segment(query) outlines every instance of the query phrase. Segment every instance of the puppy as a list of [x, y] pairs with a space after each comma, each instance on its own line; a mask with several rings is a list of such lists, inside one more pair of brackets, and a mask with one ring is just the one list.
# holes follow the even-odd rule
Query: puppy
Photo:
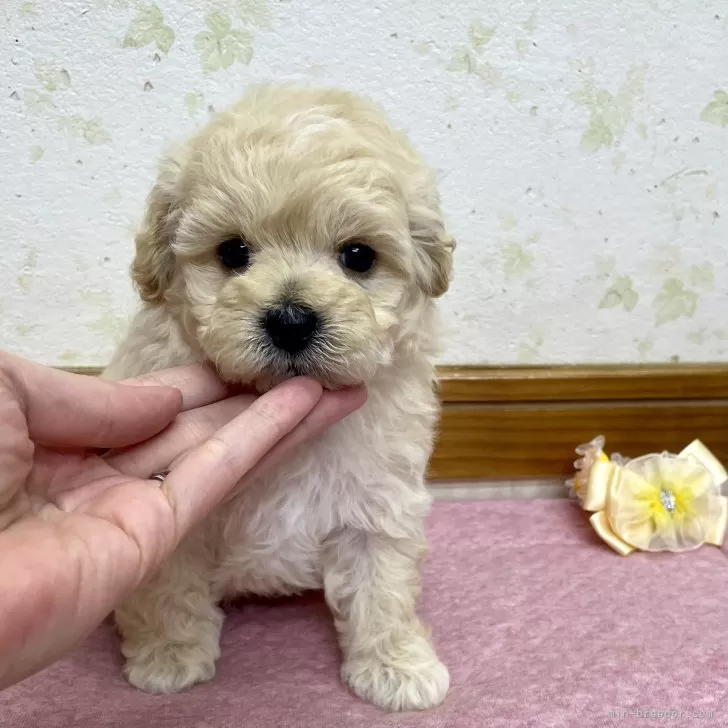
[[104, 376], [118, 379], [194, 361], [211, 361], [226, 380], [252, 383], [262, 391], [293, 375], [309, 375], [331, 389], [365, 383], [369, 400], [363, 408], [293, 454], [285, 464], [249, 483], [181, 545], [156, 578], [140, 587], [116, 613], [129, 682], [151, 693], [175, 692], [214, 676], [223, 616], [218, 603], [237, 594], [282, 595], [323, 588], [334, 617], [343, 656], [342, 679], [359, 697], [390, 710], [426, 709], [443, 701], [450, 679], [415, 611], [419, 588], [418, 566], [425, 550], [423, 523], [431, 502], [423, 477], [431, 450], [438, 409], [433, 386], [434, 302], [448, 288], [454, 242], [444, 227], [433, 175], [401, 134], [393, 130], [377, 107], [346, 92], [287, 87], [258, 87], [176, 149], [162, 163], [136, 243], [133, 277], [144, 304]]

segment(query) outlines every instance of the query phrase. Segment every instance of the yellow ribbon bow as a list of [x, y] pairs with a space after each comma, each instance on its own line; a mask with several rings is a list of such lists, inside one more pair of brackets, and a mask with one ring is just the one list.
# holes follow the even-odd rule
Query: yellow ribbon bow
[[590, 521], [597, 534], [618, 553], [625, 556], [636, 550], [677, 552], [695, 549], [706, 543], [719, 546], [723, 543], [728, 525], [728, 498], [721, 494], [721, 485], [728, 480], [728, 474], [721, 464], [699, 440], [695, 440], [678, 455], [667, 453], [647, 455], [631, 460], [615, 455], [610, 459], [603, 451], [604, 438], [600, 436], [575, 450], [581, 458], [574, 463], [577, 471], [574, 478], [567, 482], [571, 496], [579, 501], [583, 509], [592, 513]]

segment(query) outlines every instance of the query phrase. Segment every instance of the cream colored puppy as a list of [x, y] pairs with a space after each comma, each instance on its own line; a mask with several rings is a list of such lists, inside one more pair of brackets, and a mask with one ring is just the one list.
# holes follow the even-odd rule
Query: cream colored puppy
[[342, 679], [361, 697], [389, 710], [423, 709], [438, 704], [446, 695], [450, 679], [415, 611], [419, 590], [418, 566], [425, 550], [423, 523], [431, 502], [423, 480], [439, 408], [433, 388], [434, 300], [448, 289], [454, 243], [444, 227], [432, 174], [400, 133], [393, 130], [377, 107], [345, 92], [262, 86], [213, 119], [196, 136], [173, 151], [162, 164], [136, 244], [133, 277], [145, 303], [104, 376], [117, 379], [193, 361], [208, 360], [229, 380], [254, 383], [261, 391], [293, 375], [310, 375], [330, 389], [365, 382], [369, 395], [365, 407], [295, 453], [285, 465], [247, 484], [180, 547], [154, 580], [140, 588], [117, 612], [129, 682], [149, 692], [175, 692], [214, 676], [223, 616], [219, 601], [239, 594], [278, 595], [322, 588], [333, 613], [343, 655]]

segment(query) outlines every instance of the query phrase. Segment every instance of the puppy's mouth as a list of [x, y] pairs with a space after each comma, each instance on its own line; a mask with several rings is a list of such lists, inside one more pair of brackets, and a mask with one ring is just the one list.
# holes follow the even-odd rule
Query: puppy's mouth
[[255, 386], [260, 391], [266, 391], [276, 385], [288, 379], [300, 376], [309, 377], [319, 382], [325, 389], [332, 390], [343, 389], [361, 384], [361, 379], [341, 370], [341, 368], [326, 360], [317, 347], [313, 346], [305, 352], [292, 355], [278, 351], [268, 346], [264, 357], [268, 362], [255, 380]]
[[347, 346], [346, 335], [340, 337], [338, 325], [319, 313], [288, 304], [265, 312], [255, 323], [253, 329], [239, 331], [240, 345], [236, 347], [236, 338], [228, 338], [222, 351], [217, 345], [218, 355], [211, 357], [223, 377], [229, 381], [251, 385], [263, 393], [286, 380], [300, 376], [312, 378], [329, 390], [340, 390], [369, 382], [382, 358], [375, 340], [370, 342], [362, 337], [360, 346]]
[[[298, 376], [307, 376], [320, 382], [326, 389], [338, 389], [360, 383], [341, 366], [347, 357], [331, 338], [332, 333], [325, 317], [315, 310], [287, 299], [265, 312], [260, 321], [261, 338], [259, 345], [263, 365], [261, 375], [256, 380], [256, 384], [268, 387], [287, 379]], [[342, 361], [337, 365], [336, 360]]]
[[280, 376], [286, 378], [290, 378], [300, 376], [306, 376], [314, 378], [318, 376], [326, 376], [325, 369], [319, 365], [314, 365], [312, 361], [307, 361], [302, 357], [274, 354], [268, 357], [271, 361], [270, 366], [266, 368], [271, 376]]

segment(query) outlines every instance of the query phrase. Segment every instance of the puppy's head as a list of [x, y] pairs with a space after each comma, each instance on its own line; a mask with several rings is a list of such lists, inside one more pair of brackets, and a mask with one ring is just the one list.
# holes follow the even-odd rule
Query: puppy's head
[[343, 92], [268, 87], [254, 90], [236, 106], [214, 118], [197, 136], [170, 154], [162, 165], [139, 236], [132, 274], [144, 300], [171, 308], [225, 378], [257, 383], [262, 389], [298, 373], [312, 376], [331, 389], [367, 381], [382, 367], [391, 363], [398, 347], [417, 345], [418, 329], [432, 299], [448, 289], [454, 243], [444, 228], [432, 174], [402, 136], [391, 129], [377, 107]]

